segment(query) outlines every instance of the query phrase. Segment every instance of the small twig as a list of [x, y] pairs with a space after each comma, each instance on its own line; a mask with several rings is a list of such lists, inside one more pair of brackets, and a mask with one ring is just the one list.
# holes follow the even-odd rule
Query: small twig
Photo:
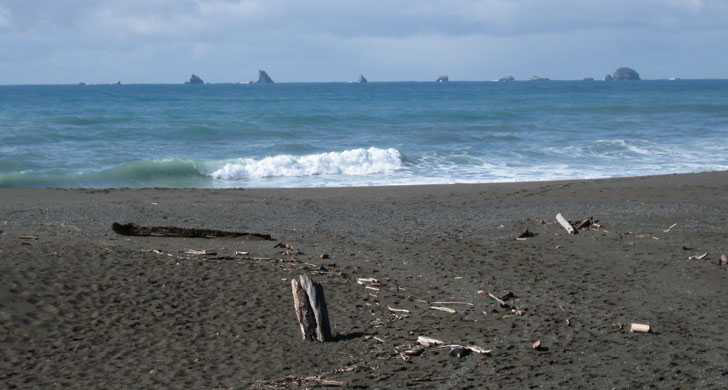
[[472, 303], [467, 302], [451, 301], [438, 301], [436, 302], [432, 302], [432, 304], [443, 305], [461, 305], [476, 306]]
[[662, 231], [665, 233], [669, 233], [672, 229], [678, 225], [679, 224], [675, 223], [673, 224], [668, 228]]

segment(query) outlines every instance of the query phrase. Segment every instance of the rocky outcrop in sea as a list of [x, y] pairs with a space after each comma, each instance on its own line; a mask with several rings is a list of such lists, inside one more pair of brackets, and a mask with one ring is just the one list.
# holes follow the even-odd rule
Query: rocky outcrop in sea
[[620, 67], [614, 72], [613, 76], [614, 80], [641, 80], [639, 73], [633, 69], [628, 67]]
[[441, 75], [443, 76], [439, 76], [436, 80], [436, 82], [441, 83], [445, 82], [449, 82], [449, 77], [446, 75]]
[[628, 67], [619, 67], [613, 74], [609, 74], [605, 76], [605, 81], [611, 81], [616, 80], [621, 81], [626, 80], [630, 81], [635, 80], [641, 80], [639, 73], [633, 69]]
[[274, 82], [271, 77], [267, 74], [267, 72], [263, 70], [259, 70], [259, 77], [256, 83], [259, 84], [273, 84]]
[[189, 80], [190, 81], [185, 82], [185, 84], [204, 84], [204, 81], [198, 76], [194, 74], [192, 74]]
[[359, 81], [357, 82], [364, 84], [368, 83], [368, 80], [363, 76], [365, 75], [360, 75]]

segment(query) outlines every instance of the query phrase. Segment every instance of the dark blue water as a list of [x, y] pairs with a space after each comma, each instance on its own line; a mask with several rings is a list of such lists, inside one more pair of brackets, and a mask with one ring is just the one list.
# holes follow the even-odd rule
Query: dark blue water
[[728, 81], [668, 81], [613, 82], [555, 81], [531, 82], [371, 83], [367, 84], [323, 83], [260, 85], [199, 85], [0, 86], [0, 187], [122, 187], [157, 186], [194, 187], [289, 187], [517, 181], [628, 176], [728, 169]]

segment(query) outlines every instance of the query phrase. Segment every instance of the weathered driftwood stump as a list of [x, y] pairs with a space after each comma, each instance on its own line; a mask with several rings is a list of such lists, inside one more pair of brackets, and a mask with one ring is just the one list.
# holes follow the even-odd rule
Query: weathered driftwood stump
[[312, 281], [309, 276], [305, 274], [291, 280], [294, 307], [296, 315], [302, 334], [304, 340], [324, 342], [332, 339], [327, 309], [323, 289], [321, 285]]

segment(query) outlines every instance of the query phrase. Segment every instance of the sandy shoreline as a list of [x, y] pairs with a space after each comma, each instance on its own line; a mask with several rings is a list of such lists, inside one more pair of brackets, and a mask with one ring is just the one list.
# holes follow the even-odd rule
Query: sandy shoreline
[[[0, 190], [0, 382], [11, 388], [167, 388], [224, 389], [290, 383], [276, 379], [319, 375], [360, 388], [727, 388], [728, 335], [724, 329], [728, 315], [728, 266], [719, 265], [720, 254], [728, 254], [728, 172], [710, 173], [586, 181], [318, 189], [191, 190], [144, 189], [140, 190]], [[336, 342], [319, 345], [302, 342], [294, 320], [289, 279], [305, 271], [325, 286]], [[111, 232], [112, 222], [238, 230], [272, 234], [276, 241], [126, 237]], [[446, 350], [431, 349], [405, 362], [396, 352], [421, 335], [494, 350], [490, 356], [451, 357]], [[594, 216], [603, 228], [569, 237], [553, 218], [559, 211], [571, 220]], [[523, 315], [504, 309], [478, 291], [516, 295], [509, 303]], [[436, 301], [462, 301], [473, 305], [445, 305], [458, 311], [453, 314], [428, 309]], [[622, 327], [632, 322], [650, 323], [653, 334], [631, 334]], [[382, 282], [378, 292], [356, 284], [357, 277], [375, 277]], [[287, 242], [303, 254], [281, 254], [275, 243]], [[184, 254], [186, 249], [213, 249], [218, 255], [200, 256]], [[252, 260], [234, 256], [237, 250], [273, 260]], [[537, 235], [525, 241], [514, 240], [526, 227]], [[410, 310], [407, 317], [388, 311], [387, 306]], [[545, 348], [534, 352], [530, 343], [539, 338]], [[688, 256], [706, 253], [706, 259], [689, 261]]]

